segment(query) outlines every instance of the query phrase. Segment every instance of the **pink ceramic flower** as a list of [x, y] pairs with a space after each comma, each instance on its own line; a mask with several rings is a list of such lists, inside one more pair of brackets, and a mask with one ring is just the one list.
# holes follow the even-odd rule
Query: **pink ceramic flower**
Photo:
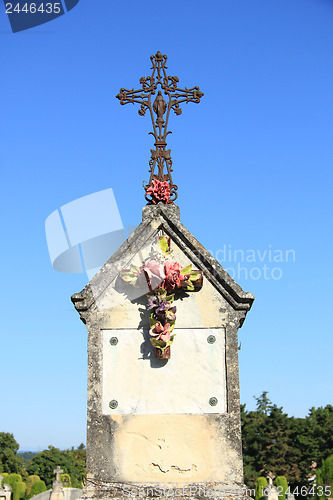
[[166, 261], [164, 265], [164, 269], [166, 277], [165, 278], [164, 282], [163, 287], [168, 290], [172, 290], [180, 287], [183, 280], [184, 280], [184, 276], [180, 273], [181, 269], [181, 265], [179, 263], [171, 261]]
[[169, 201], [170, 195], [171, 193], [169, 185], [167, 181], [161, 181], [157, 179], [153, 179], [152, 183], [146, 190], [146, 194], [151, 196], [153, 200], [151, 200], [153, 204], [157, 204], [160, 201], [167, 204]]
[[157, 322], [155, 326], [149, 331], [150, 335], [158, 340], [162, 340], [162, 341], [166, 342], [170, 340], [170, 330], [169, 332], [170, 325], [171, 324], [167, 323], [163, 326], [160, 322]]
[[146, 278], [150, 291], [153, 291], [160, 286], [163, 282], [165, 278], [164, 266], [155, 260], [150, 260], [145, 263], [142, 268], [145, 274]]

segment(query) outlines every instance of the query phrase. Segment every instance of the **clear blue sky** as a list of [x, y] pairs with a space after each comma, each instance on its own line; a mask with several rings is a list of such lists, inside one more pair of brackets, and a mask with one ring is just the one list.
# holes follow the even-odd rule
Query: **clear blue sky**
[[[244, 271], [236, 279], [244, 290], [254, 293], [257, 298], [240, 332], [240, 368], [241, 402], [254, 409], [254, 396], [267, 389], [271, 400], [291, 415], [305, 416], [310, 408], [332, 403], [332, 198], [333, 126], [333, 0], [215, 0], [204, 2], [183, 0], [177, 4], [152, 1], [123, 3], [110, 0], [81, 0], [71, 12], [43, 26], [13, 34], [1, 3], [0, 8], [1, 77], [0, 128], [2, 260], [1, 379], [0, 431], [12, 432], [23, 450], [39, 450], [51, 444], [62, 449], [85, 441], [86, 387], [86, 330], [69, 299], [86, 285], [86, 275], [61, 274], [51, 268], [43, 225], [50, 212], [78, 198], [112, 186], [125, 225], [138, 225], [144, 203], [142, 180], [148, 180], [149, 151], [153, 144], [148, 117], [140, 118], [134, 106], [121, 107], [115, 96], [121, 87], [138, 86], [140, 77], [150, 74], [149, 56], [158, 50], [168, 55], [169, 74], [180, 76], [181, 85], [198, 86], [206, 94], [199, 105], [185, 105], [181, 117], [171, 116], [169, 141], [174, 161], [174, 180], [178, 185], [181, 220], [206, 248], [221, 259], [225, 248], [256, 251], [256, 262], [243, 263], [238, 260], [221, 265], [237, 268], [238, 264], [248, 269], [247, 280]], [[280, 263], [269, 262], [269, 250], [294, 251], [295, 259]], [[264, 266], [279, 268], [274, 278], [266, 270], [267, 279], [252, 268]]]

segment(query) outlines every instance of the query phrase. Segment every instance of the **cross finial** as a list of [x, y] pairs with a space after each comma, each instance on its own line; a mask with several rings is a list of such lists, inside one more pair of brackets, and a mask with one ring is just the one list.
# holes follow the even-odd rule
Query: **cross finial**
[[[189, 89], [185, 88], [183, 89], [178, 87], [179, 78], [175, 76], [167, 76], [166, 71], [166, 66], [167, 56], [158, 51], [156, 54], [150, 57], [152, 64], [152, 76], [139, 78], [142, 88], [135, 90], [129, 90], [121, 88], [119, 93], [116, 97], [120, 100], [120, 104], [137, 103], [141, 105], [138, 113], [143, 116], [148, 109], [152, 121], [153, 129], [151, 133], [155, 139], [155, 150], [151, 149], [151, 157], [149, 162], [150, 170], [150, 178], [148, 184], [144, 186], [146, 192], [145, 197], [148, 203], [157, 203], [160, 201], [167, 203], [173, 202], [177, 197], [177, 191], [178, 187], [173, 183], [171, 174], [172, 170], [171, 150], [166, 148], [167, 144], [166, 141], [167, 135], [172, 132], [167, 131], [168, 122], [171, 109], [179, 116], [182, 112], [179, 104], [191, 102], [199, 103], [202, 96], [204, 95], [197, 86]], [[157, 172], [154, 171], [157, 165]], [[154, 112], [156, 116], [155, 120]]]
[[64, 472], [63, 471], [58, 465], [55, 470], [54, 468], [53, 474], [57, 475], [56, 476], [56, 481], [60, 481], [60, 474]]

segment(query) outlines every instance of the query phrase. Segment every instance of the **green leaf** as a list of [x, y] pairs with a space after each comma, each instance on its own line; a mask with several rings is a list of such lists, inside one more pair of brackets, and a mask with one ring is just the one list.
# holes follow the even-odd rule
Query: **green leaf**
[[151, 342], [154, 347], [157, 348], [161, 349], [162, 353], [163, 353], [165, 349], [173, 343], [173, 339], [174, 335], [170, 338], [170, 340], [166, 342], [160, 340], [154, 339], [150, 339]]
[[189, 265], [181, 269], [181, 273], [182, 275], [189, 274], [191, 273], [192, 265], [192, 264]]
[[158, 322], [155, 318], [151, 317], [149, 319], [150, 326], [151, 328], [155, 327]]
[[161, 287], [156, 290], [155, 289], [154, 295], [158, 295], [162, 298], [166, 298], [166, 294], [167, 294], [166, 290], [163, 288]]
[[167, 302], [173, 303], [175, 295], [176, 294], [171, 294], [173, 295], [166, 296], [165, 299]]
[[133, 280], [134, 280], [135, 283], [137, 281], [137, 277], [133, 277], [133, 275], [129, 273], [128, 273], [126, 274], [125, 274], [121, 276], [122, 280], [131, 284], [132, 284]]
[[[169, 331], [170, 333], [174, 330], [175, 324], [171, 325], [170, 326]], [[175, 323], [174, 321], [173, 323]]]
[[189, 284], [186, 288], [187, 291], [194, 291], [195, 289], [191, 281], [188, 282]]
[[196, 281], [201, 278], [201, 273], [199, 273], [195, 271], [191, 271], [190, 276], [191, 281]]
[[162, 238], [158, 240], [158, 243], [163, 253], [166, 253], [168, 250], [168, 244], [165, 236], [162, 237]]
[[163, 341], [159, 339], [151, 338], [150, 340], [153, 346], [156, 347], [163, 349], [166, 345], [166, 342]]

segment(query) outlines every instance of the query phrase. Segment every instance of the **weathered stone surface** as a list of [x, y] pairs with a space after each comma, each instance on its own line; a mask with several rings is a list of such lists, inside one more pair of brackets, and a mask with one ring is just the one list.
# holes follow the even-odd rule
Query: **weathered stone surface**
[[[65, 500], [77, 500], [82, 497], [83, 491], [83, 490], [76, 488], [63, 488], [63, 492], [62, 499]], [[32, 497], [33, 500], [52, 500], [54, 493], [53, 490], [48, 490]]]
[[[157, 205], [144, 207], [142, 223], [96, 275], [82, 292], [71, 297], [88, 329], [88, 390], [87, 483], [83, 498], [108, 498], [127, 497], [124, 487], [166, 487], [174, 485], [192, 488], [183, 498], [204, 496], [194, 487], [233, 487], [235, 492], [223, 493], [225, 498], [237, 498], [243, 481], [240, 418], [237, 332], [254, 300], [253, 295], [244, 292], [180, 222], [178, 206]], [[171, 349], [171, 359], [167, 361], [152, 361], [148, 339], [143, 342], [149, 315], [145, 309], [147, 289], [131, 294], [119, 285], [118, 272], [132, 263], [140, 265], [149, 252], [151, 243], [161, 231], [171, 237], [175, 260], [184, 265], [192, 263], [194, 268], [202, 270], [204, 277], [203, 288], [198, 292], [188, 293], [176, 301], [177, 310], [176, 337]], [[206, 339], [215, 330], [219, 339], [215, 346], [221, 353], [220, 358], [207, 349]], [[115, 354], [123, 339], [128, 353], [117, 358]], [[186, 349], [186, 331], [193, 337], [192, 346]], [[218, 401], [214, 411], [209, 404], [209, 399], [215, 396]], [[110, 337], [117, 337], [121, 342], [112, 347], [109, 342]], [[110, 400], [117, 400], [117, 408], [107, 407]]]

